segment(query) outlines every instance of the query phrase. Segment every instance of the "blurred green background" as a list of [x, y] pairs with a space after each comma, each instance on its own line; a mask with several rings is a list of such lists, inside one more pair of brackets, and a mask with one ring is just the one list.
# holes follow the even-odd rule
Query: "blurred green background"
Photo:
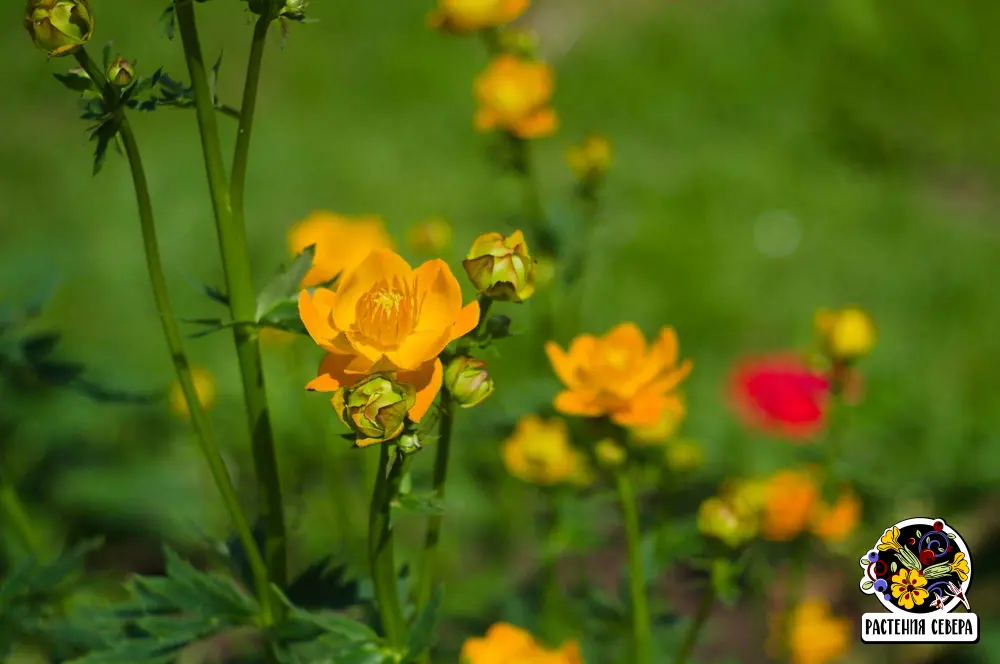
[[[789, 448], [742, 433], [725, 408], [722, 386], [733, 361], [747, 353], [808, 346], [814, 309], [855, 302], [869, 309], [879, 325], [879, 346], [864, 364], [866, 399], [853, 415], [843, 453], [866, 500], [865, 525], [845, 554], [824, 564], [822, 591], [846, 614], [872, 610], [857, 591], [857, 558], [891, 522], [920, 514], [941, 516], [965, 535], [979, 564], [970, 600], [986, 622], [981, 645], [950, 654], [919, 646], [905, 656], [1000, 662], [994, 557], [1000, 528], [1000, 385], [997, 381], [1000, 257], [1000, 44], [995, 35], [1000, 5], [981, 1], [765, 0], [673, 1], [537, 0], [523, 22], [536, 30], [558, 77], [554, 103], [563, 121], [559, 135], [536, 144], [539, 174], [549, 210], [557, 218], [569, 211], [572, 178], [561, 157], [566, 146], [591, 130], [609, 135], [616, 151], [585, 276], [580, 330], [559, 329], [557, 341], [633, 319], [650, 334], [665, 323], [678, 329], [683, 356], [695, 358], [684, 435], [703, 443], [709, 461], [700, 483], [706, 496], [722, 478], [778, 466], [792, 457]], [[441, 215], [455, 226], [454, 268], [477, 233], [505, 229], [518, 201], [516, 184], [498, 177], [486, 158], [487, 141], [473, 131], [471, 81], [487, 62], [479, 40], [442, 36], [424, 26], [431, 1], [313, 2], [314, 25], [295, 25], [283, 50], [274, 42], [266, 57], [248, 183], [248, 233], [258, 287], [287, 258], [286, 231], [313, 209], [382, 216], [400, 244], [411, 223]], [[0, 29], [4, 101], [0, 108], [0, 300], [18, 308], [45, 291], [51, 294], [38, 325], [64, 334], [59, 354], [86, 362], [88, 379], [140, 393], [166, 388], [173, 376], [151, 297], [126, 161], [113, 153], [96, 179], [74, 97], [51, 77], [72, 63], [46, 60], [22, 31], [20, 3], [8, 3]], [[26, 501], [51, 540], [108, 532], [105, 565], [122, 571], [156, 569], [159, 537], [191, 550], [226, 534], [226, 524], [186, 426], [164, 406], [102, 405], [67, 391], [13, 390], [0, 391], [8, 472], [21, 477]], [[460, 419], [445, 536], [450, 575], [442, 650], [449, 653], [496, 618], [519, 619], [518, 586], [532, 573], [537, 492], [505, 477], [497, 441], [518, 416], [544, 407], [556, 392], [528, 306], [509, 310], [522, 334], [503, 346], [495, 397]], [[267, 377], [290, 511], [295, 568], [333, 551], [358, 564], [357, 542], [369, 500], [356, 478], [373, 473], [372, 455], [346, 449], [325, 398], [302, 392], [320, 356], [309, 339], [266, 344]], [[222, 285], [222, 276], [193, 112], [162, 110], [132, 118], [146, 163], [174, 308], [187, 318], [225, 315], [191, 281]], [[94, 0], [98, 29], [93, 54], [109, 39], [146, 74], [159, 67], [186, 81], [180, 45], [163, 37], [156, 20], [165, 3]], [[228, 332], [188, 342], [191, 359], [211, 370], [220, 384], [213, 420], [250, 506], [253, 491], [237, 366]], [[221, 99], [238, 104], [252, 24], [242, 2], [219, 0], [198, 7], [207, 60], [222, 52]], [[757, 612], [736, 609], [706, 631], [705, 661], [758, 661]], [[611, 526], [583, 534], [580, 549], [595, 556], [619, 543], [601, 540]], [[895, 661], [903, 651], [857, 646], [851, 661]], [[741, 637], [721, 627], [735, 616], [750, 625]], [[418, 458], [416, 482], [427, 478], [432, 454]], [[236, 123], [220, 117], [229, 152]]]

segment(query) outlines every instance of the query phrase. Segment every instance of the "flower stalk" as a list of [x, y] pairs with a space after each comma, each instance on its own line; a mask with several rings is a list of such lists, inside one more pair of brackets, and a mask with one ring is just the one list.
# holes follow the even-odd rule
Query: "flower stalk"
[[[436, 499], [443, 500], [445, 496], [446, 481], [448, 470], [455, 409], [455, 402], [444, 387], [441, 393], [441, 412], [439, 426], [439, 438], [437, 442], [432, 484], [432, 490]], [[421, 572], [416, 601], [418, 613], [430, 599], [437, 560], [437, 553], [443, 518], [442, 514], [435, 514], [428, 517], [427, 531], [425, 536], [423, 566]]]
[[407, 630], [400, 603], [394, 554], [393, 535], [391, 520], [391, 507], [398, 494], [400, 483], [405, 473], [406, 457], [398, 452], [394, 461], [392, 453], [396, 446], [383, 442], [380, 446], [380, 460], [369, 515], [369, 556], [372, 576], [383, 629], [390, 645], [401, 648], [406, 642]]
[[[231, 478], [211, 429], [207, 416], [198, 396], [168, 293], [161, 259], [146, 175], [136, 139], [124, 111], [118, 107], [119, 132], [129, 164], [135, 190], [148, 272], [163, 332], [170, 352], [176, 375], [189, 410], [190, 418], [200, 449], [208, 464], [213, 478], [246, 553], [264, 615], [269, 617], [271, 609], [271, 599], [266, 568], [240, 504]], [[109, 106], [117, 101], [117, 97], [109, 87], [103, 71], [89, 56], [84, 48], [80, 48], [73, 55], [99, 88]]]
[[632, 481], [627, 467], [616, 472], [616, 484], [620, 502], [625, 529], [628, 561], [628, 574], [633, 640], [633, 652], [635, 664], [651, 664], [651, 632], [649, 607], [641, 549], [641, 536], [636, 497]]
[[243, 196], [247, 158], [265, 38], [269, 22], [259, 22], [255, 28], [240, 120], [240, 126], [234, 163], [234, 190], [240, 201], [236, 203], [227, 183], [217, 123], [196, 23], [193, 0], [175, 0], [175, 11], [195, 98], [195, 106], [225, 275], [232, 319], [242, 324], [233, 326], [251, 440], [251, 446], [257, 480], [259, 511], [265, 533], [264, 554], [270, 582], [284, 588], [287, 580], [286, 534], [280, 485], [258, 337], [249, 323], [254, 320], [256, 307], [243, 213]]

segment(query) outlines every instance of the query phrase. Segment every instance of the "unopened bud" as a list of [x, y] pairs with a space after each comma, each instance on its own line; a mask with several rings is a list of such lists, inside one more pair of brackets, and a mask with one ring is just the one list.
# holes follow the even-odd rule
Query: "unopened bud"
[[114, 60], [108, 67], [107, 76], [108, 80], [116, 86], [124, 88], [131, 84], [135, 77], [135, 73], [133, 65], [119, 55]]
[[474, 407], [486, 399], [494, 390], [494, 382], [488, 371], [486, 363], [468, 356], [459, 356], [450, 362], [444, 373], [444, 382], [455, 401], [465, 408]]
[[595, 448], [595, 454], [599, 462], [605, 467], [611, 469], [619, 467], [625, 463], [627, 456], [624, 448], [613, 440], [609, 438], [599, 441]]
[[480, 293], [498, 301], [523, 302], [535, 292], [535, 261], [530, 255], [527, 244], [521, 231], [516, 231], [506, 239], [498, 233], [487, 233], [476, 239], [463, 264], [468, 275]]
[[89, 41], [94, 31], [94, 19], [89, 0], [28, 0], [24, 25], [38, 48], [52, 56], [58, 57], [70, 54]]
[[408, 412], [415, 402], [416, 392], [414, 387], [405, 383], [399, 383], [386, 376], [377, 374], [367, 378], [353, 387], [338, 390], [334, 395], [332, 402], [339, 417], [357, 435], [356, 446], [362, 447], [395, 439], [402, 433]]
[[815, 328], [821, 349], [834, 362], [850, 362], [861, 358], [868, 354], [876, 343], [876, 331], [874, 322], [867, 312], [857, 307], [847, 307], [837, 310], [819, 310], [815, 316]]

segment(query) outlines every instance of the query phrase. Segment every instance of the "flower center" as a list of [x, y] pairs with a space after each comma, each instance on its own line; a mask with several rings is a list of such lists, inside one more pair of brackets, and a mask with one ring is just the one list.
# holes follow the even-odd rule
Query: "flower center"
[[414, 291], [409, 284], [401, 283], [397, 278], [391, 285], [384, 279], [376, 284], [358, 300], [354, 330], [370, 344], [382, 350], [396, 348], [412, 331], [416, 322], [418, 308]]

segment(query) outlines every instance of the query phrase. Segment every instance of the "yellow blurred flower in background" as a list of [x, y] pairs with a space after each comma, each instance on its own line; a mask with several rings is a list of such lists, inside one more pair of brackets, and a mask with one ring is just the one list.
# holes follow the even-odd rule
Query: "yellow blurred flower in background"
[[[850, 619], [836, 617], [827, 601], [820, 599], [808, 599], [798, 604], [790, 613], [787, 626], [787, 642], [786, 647], [791, 664], [828, 664], [845, 656], [851, 648], [852, 640]], [[778, 632], [782, 623], [775, 617], [771, 619], [771, 640], [779, 642], [783, 639]]]
[[375, 249], [392, 248], [394, 243], [386, 231], [384, 223], [379, 217], [372, 215], [353, 217], [342, 216], [326, 211], [314, 211], [305, 219], [294, 225], [288, 232], [288, 244], [291, 255], [298, 255], [311, 244], [316, 246], [313, 265], [303, 280], [302, 287], [307, 288], [328, 282], [342, 272], [353, 269]]
[[697, 527], [700, 533], [707, 536], [717, 538], [733, 548], [737, 547], [751, 540], [757, 534], [756, 521], [749, 515], [741, 513], [735, 504], [723, 496], [714, 496], [703, 501], [699, 507], [697, 518]]
[[525, 11], [529, 4], [529, 0], [439, 0], [437, 9], [430, 13], [428, 20], [431, 27], [453, 32], [466, 32], [485, 28], [502, 26], [516, 19]]
[[665, 456], [668, 467], [672, 470], [679, 472], [690, 472], [699, 469], [704, 465], [705, 459], [704, 449], [698, 442], [690, 440], [671, 440], [665, 444]]
[[783, 470], [773, 475], [766, 481], [761, 524], [761, 532], [764, 538], [773, 541], [789, 541], [795, 538], [808, 526], [815, 509], [819, 495], [819, 489], [813, 475], [809, 472], [797, 470]]
[[667, 443], [675, 436], [686, 415], [686, 408], [683, 398], [678, 394], [670, 394], [664, 402], [661, 416], [654, 425], [630, 428], [630, 436], [633, 442], [640, 445], [655, 445]]
[[513, 433], [503, 444], [502, 452], [504, 463], [511, 474], [526, 482], [543, 485], [552, 485], [564, 483], [585, 484], [590, 481], [590, 473], [583, 455], [572, 447], [566, 422], [557, 418], [545, 420], [536, 415], [526, 415], [520, 419]]
[[606, 137], [596, 134], [592, 134], [587, 136], [577, 144], [572, 145], [567, 149], [565, 157], [568, 165], [579, 180], [592, 180], [603, 176], [610, 167], [612, 158], [612, 148], [611, 143]]
[[[213, 406], [216, 401], [217, 393], [215, 380], [212, 374], [205, 368], [196, 366], [191, 366], [191, 374], [195, 389], [202, 407], [207, 410]], [[187, 402], [179, 382], [175, 379], [171, 387], [169, 397], [170, 410], [180, 419], [190, 419], [190, 413]]]
[[848, 362], [862, 358], [869, 353], [876, 343], [877, 334], [874, 322], [870, 315], [859, 307], [846, 307], [838, 310], [821, 309], [815, 313], [814, 324], [820, 346], [825, 354], [832, 360], [840, 362]]
[[627, 460], [627, 454], [625, 448], [612, 439], [609, 438], [600, 440], [594, 447], [595, 455], [600, 463], [605, 467], [611, 469], [621, 466]]
[[463, 645], [460, 656], [460, 664], [583, 664], [583, 659], [576, 641], [569, 641], [557, 649], [547, 649], [536, 641], [530, 633], [523, 629], [507, 623], [497, 623], [491, 626], [484, 637], [468, 638]]
[[408, 246], [415, 251], [436, 255], [444, 253], [451, 247], [453, 234], [451, 225], [445, 220], [440, 218], [434, 218], [413, 224], [408, 230], [406, 237]]
[[545, 349], [555, 372], [567, 389], [559, 394], [554, 401], [555, 408], [563, 414], [590, 417], [608, 416], [617, 424], [628, 427], [654, 426], [661, 421], [665, 410], [672, 406], [673, 392], [691, 370], [691, 361], [686, 361], [678, 365], [678, 342], [673, 328], [663, 328], [654, 344], [648, 346], [641, 330], [633, 323], [622, 323], [602, 337], [582, 334], [573, 340], [567, 352], [553, 342], [547, 342]]
[[856, 529], [861, 517], [862, 505], [860, 500], [851, 490], [845, 490], [838, 497], [833, 506], [822, 503], [817, 506], [813, 519], [812, 532], [818, 537], [826, 541], [835, 542], [844, 540]]
[[550, 135], [556, 131], [558, 124], [557, 115], [549, 104], [552, 96], [554, 85], [554, 75], [550, 66], [544, 63], [524, 60], [512, 55], [504, 54], [495, 57], [486, 70], [475, 81], [474, 90], [478, 105], [475, 117], [475, 127], [481, 131], [501, 130], [523, 139], [541, 138]]

